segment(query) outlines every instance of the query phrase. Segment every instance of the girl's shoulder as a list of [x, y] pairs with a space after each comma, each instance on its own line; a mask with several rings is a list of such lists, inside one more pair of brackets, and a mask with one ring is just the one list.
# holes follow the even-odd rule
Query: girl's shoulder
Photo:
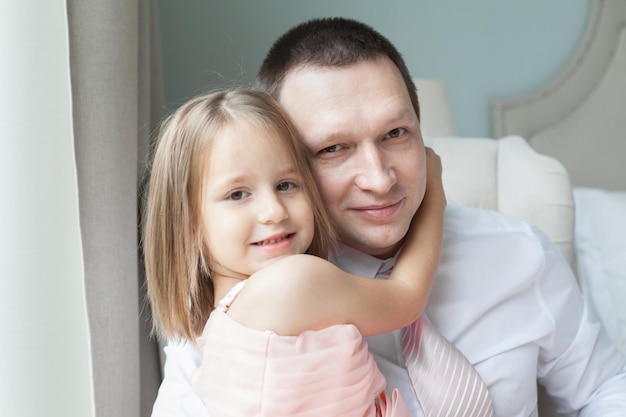
[[273, 289], [280, 287], [285, 288], [285, 290], [299, 291], [302, 287], [307, 287], [312, 284], [318, 285], [328, 279], [332, 279], [341, 273], [338, 267], [326, 260], [313, 255], [303, 254], [286, 256], [276, 261], [253, 274], [248, 280], [254, 287], [259, 286], [267, 287]]
[[251, 327], [263, 330], [271, 330], [281, 335], [295, 335], [304, 330], [319, 328], [320, 300], [325, 298], [326, 293], [333, 291], [331, 280], [336, 278], [332, 271], [337, 268], [326, 260], [310, 255], [293, 255], [278, 260], [252, 275], [229, 310], [229, 314], [241, 323]]

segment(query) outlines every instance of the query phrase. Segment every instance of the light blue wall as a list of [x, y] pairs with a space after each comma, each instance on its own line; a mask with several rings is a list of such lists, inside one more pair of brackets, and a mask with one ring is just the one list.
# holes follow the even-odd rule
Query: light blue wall
[[194, 94], [218, 87], [251, 83], [266, 51], [277, 37], [293, 25], [313, 17], [342, 16], [356, 18], [372, 26], [390, 39], [404, 56], [413, 77], [442, 79], [447, 85], [458, 134], [464, 136], [491, 137], [491, 103], [493, 99], [528, 93], [549, 81], [567, 61], [575, 50], [584, 32], [590, 9], [590, 0], [388, 0], [319, 0], [315, 1], [295, 0], [225, 0], [221, 1], [197, 0], [159, 0], [163, 51], [166, 101], [169, 109], [176, 107], [184, 99]]

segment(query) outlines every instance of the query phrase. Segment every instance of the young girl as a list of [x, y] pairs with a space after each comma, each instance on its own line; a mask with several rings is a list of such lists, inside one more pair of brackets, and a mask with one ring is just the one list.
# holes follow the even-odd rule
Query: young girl
[[410, 416], [396, 389], [390, 399], [385, 393], [385, 381], [361, 337], [390, 331], [410, 324], [423, 313], [436, 270], [440, 251], [445, 196], [442, 189], [440, 160], [433, 154], [428, 155], [428, 181], [424, 201], [413, 223], [393, 271], [388, 280], [368, 279], [347, 274], [324, 259], [334, 239], [331, 224], [323, 208], [305, 153], [298, 141], [294, 129], [276, 103], [264, 94], [248, 90], [229, 90], [191, 99], [164, 122], [153, 160], [146, 211], [144, 245], [148, 290], [156, 328], [169, 338], [182, 337], [196, 343], [202, 355], [202, 364], [194, 375], [193, 388], [206, 404], [210, 416]]

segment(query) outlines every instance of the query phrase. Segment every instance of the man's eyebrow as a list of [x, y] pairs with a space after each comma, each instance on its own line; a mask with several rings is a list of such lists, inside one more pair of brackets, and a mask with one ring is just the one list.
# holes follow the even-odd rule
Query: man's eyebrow
[[404, 108], [400, 110], [387, 120], [386, 124], [390, 124], [413, 121], [413, 119], [417, 120], [415, 113], [412, 107], [408, 108]]
[[342, 131], [334, 131], [326, 135], [323, 135], [323, 139], [317, 143], [317, 147], [320, 147], [324, 148], [345, 140], [347, 137], [351, 135], [350, 132], [341, 130]]
[[[316, 137], [321, 139], [315, 142], [315, 152], [338, 143], [340, 143], [353, 135], [349, 129], [337, 128], [327, 133], [321, 132], [316, 133]], [[391, 128], [391, 126], [398, 124], [413, 124], [417, 119], [413, 107], [401, 106], [403, 107], [399, 109], [387, 118], [381, 117], [381, 121], [380, 125], [386, 128]], [[313, 151], [306, 142], [307, 148]], [[378, 132], [381, 134], [387, 132]]]

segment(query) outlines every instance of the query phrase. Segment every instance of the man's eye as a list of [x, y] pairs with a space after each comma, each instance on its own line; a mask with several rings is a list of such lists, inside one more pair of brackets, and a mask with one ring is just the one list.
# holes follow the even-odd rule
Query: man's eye
[[280, 191], [288, 191], [296, 187], [296, 185], [294, 182], [288, 181], [283, 181], [277, 185], [277, 190]]
[[397, 128], [388, 132], [386, 136], [389, 138], [396, 138], [401, 136], [407, 131], [403, 128]]
[[340, 145], [334, 145], [321, 149], [323, 150], [319, 153], [333, 153], [338, 151], [342, 149], [342, 146]]
[[250, 194], [244, 191], [238, 190], [239, 191], [234, 191], [232, 192], [228, 195], [228, 199], [238, 201], [236, 200], [240, 200], [248, 196]]

